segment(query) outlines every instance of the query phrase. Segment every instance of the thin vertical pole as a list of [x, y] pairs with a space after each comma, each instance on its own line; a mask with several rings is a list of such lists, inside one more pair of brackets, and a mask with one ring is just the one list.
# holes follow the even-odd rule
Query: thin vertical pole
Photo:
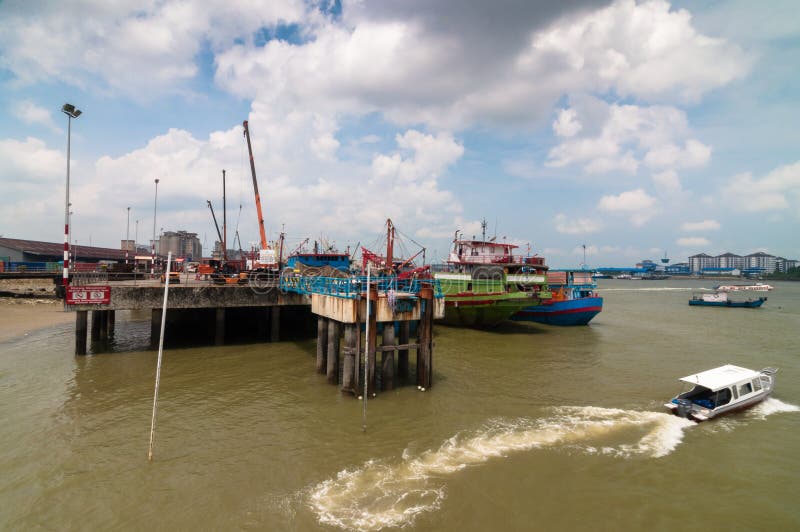
[[157, 412], [157, 406], [163, 350], [163, 345], [167, 305], [172, 252], [170, 251], [168, 255], [164, 294], [163, 302], [159, 346], [156, 377], [155, 386], [150, 435], [148, 457], [148, 461], [152, 461], [153, 451], [153, 445], [155, 425]]
[[364, 372], [363, 395], [362, 432], [366, 432], [367, 400], [368, 388], [368, 371], [369, 363], [368, 359], [370, 331], [370, 296], [371, 266], [371, 262], [367, 262], [367, 281], [366, 294], [367, 298], [366, 307], [366, 331], [364, 357]]
[[129, 264], [129, 237], [130, 215], [130, 207], [127, 207], [127, 219], [126, 230], [125, 253], [125, 265]]
[[70, 177], [71, 137], [71, 115], [68, 114], [68, 135], [67, 158], [66, 189], [65, 214], [65, 224], [63, 260], [62, 285], [64, 286], [65, 290], [69, 283], [69, 240], [70, 232], [69, 227], [70, 223], [69, 218], [69, 199]]

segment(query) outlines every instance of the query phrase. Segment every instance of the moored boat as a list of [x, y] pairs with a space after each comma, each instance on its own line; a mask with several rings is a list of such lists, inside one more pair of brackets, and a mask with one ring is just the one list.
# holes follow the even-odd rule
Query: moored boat
[[767, 398], [774, 388], [776, 369], [770, 367], [757, 371], [733, 365], [726, 365], [681, 378], [680, 380], [688, 390], [679, 394], [664, 406], [678, 416], [699, 421], [704, 421], [735, 410], [751, 406]]
[[552, 295], [551, 299], [542, 301], [540, 305], [525, 307], [511, 318], [516, 321], [531, 321], [539, 323], [562, 326], [587, 325], [603, 308], [603, 299], [595, 291], [597, 286], [590, 271], [582, 270], [566, 270], [564, 271], [548, 271], [547, 276], [547, 282]]
[[728, 292], [722, 291], [718, 291], [713, 293], [694, 293], [689, 301], [689, 306], [709, 306], [731, 308], [756, 308], [761, 307], [768, 298], [766, 297], [751, 298], [743, 300], [733, 300], [728, 297]]
[[453, 243], [453, 247], [446, 265], [432, 275], [439, 281], [445, 297], [445, 316], [442, 321], [452, 325], [476, 327], [493, 327], [510, 318], [524, 308], [537, 305], [542, 301], [550, 298], [551, 294], [547, 288], [545, 273], [547, 269], [544, 258], [537, 256], [520, 256], [514, 254], [515, 244], [496, 242], [495, 238], [485, 239], [485, 221], [483, 239], [473, 239], [460, 238], [457, 231]]

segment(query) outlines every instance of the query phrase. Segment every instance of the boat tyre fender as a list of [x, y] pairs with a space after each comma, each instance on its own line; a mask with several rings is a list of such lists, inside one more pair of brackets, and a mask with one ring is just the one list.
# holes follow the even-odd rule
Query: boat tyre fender
[[501, 281], [503, 278], [503, 271], [502, 267], [496, 266], [480, 266], [475, 268], [472, 272], [472, 280], [492, 280]]

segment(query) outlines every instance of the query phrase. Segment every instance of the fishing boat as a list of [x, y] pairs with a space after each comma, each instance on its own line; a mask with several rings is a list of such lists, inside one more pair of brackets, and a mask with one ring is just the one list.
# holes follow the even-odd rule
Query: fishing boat
[[750, 298], [743, 300], [733, 300], [729, 298], [728, 292], [724, 291], [717, 291], [713, 293], [694, 293], [689, 301], [689, 306], [708, 306], [732, 308], [756, 308], [761, 307], [768, 298], [764, 296], [756, 298]]
[[771, 285], [760, 283], [749, 285], [738, 285], [734, 284], [728, 285], [718, 285], [713, 289], [720, 291], [770, 291], [774, 289]]
[[546, 324], [562, 326], [587, 325], [603, 308], [603, 298], [599, 296], [595, 290], [597, 286], [593, 279], [592, 272], [585, 270], [560, 270], [547, 272], [547, 283], [552, 295], [550, 299], [542, 300], [541, 304], [524, 308], [511, 318], [516, 321], [529, 321]]
[[438, 280], [445, 298], [445, 316], [442, 321], [451, 325], [474, 327], [494, 327], [509, 319], [523, 309], [537, 305], [551, 297], [545, 275], [547, 268], [543, 257], [514, 255], [517, 245], [504, 242], [497, 242], [496, 237], [486, 238], [486, 222], [483, 221], [483, 239], [465, 238], [456, 231], [447, 263], [432, 275]]
[[318, 268], [325, 268], [327, 267], [347, 272], [350, 268], [350, 255], [346, 253], [337, 252], [333, 246], [322, 246], [315, 240], [313, 250], [302, 249], [309, 239], [306, 239], [302, 244], [289, 255], [286, 262], [286, 266], [295, 269], [299, 269], [301, 265], [305, 267]]
[[776, 369], [769, 367], [756, 371], [733, 365], [726, 365], [681, 378], [684, 390], [664, 406], [680, 417], [700, 421], [704, 421], [735, 410], [746, 408], [766, 399], [774, 388]]

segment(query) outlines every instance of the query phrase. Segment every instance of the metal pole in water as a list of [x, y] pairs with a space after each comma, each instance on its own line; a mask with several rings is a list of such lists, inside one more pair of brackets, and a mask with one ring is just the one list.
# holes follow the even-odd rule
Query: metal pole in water
[[157, 404], [160, 380], [160, 376], [163, 353], [163, 345], [167, 307], [168, 292], [170, 279], [171, 259], [172, 254], [170, 250], [168, 254], [164, 293], [161, 322], [158, 357], [153, 406], [152, 413], [150, 437], [149, 442], [148, 461], [152, 461], [154, 433], [157, 410]]
[[364, 357], [364, 373], [363, 396], [362, 432], [366, 431], [367, 400], [368, 386], [369, 347], [370, 327], [370, 285], [371, 263], [367, 262], [367, 282], [366, 293], [367, 297], [366, 308], [366, 331]]

